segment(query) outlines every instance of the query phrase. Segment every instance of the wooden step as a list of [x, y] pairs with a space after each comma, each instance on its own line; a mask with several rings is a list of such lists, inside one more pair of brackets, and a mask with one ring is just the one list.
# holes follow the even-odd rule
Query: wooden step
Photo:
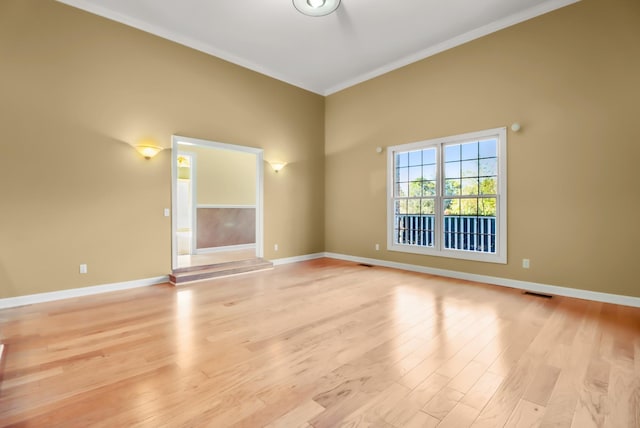
[[204, 265], [200, 265], [188, 267], [173, 269], [172, 273], [181, 273], [197, 271], [205, 269], [215, 268], [219, 267], [222, 268], [226, 267], [243, 266], [249, 266], [265, 262], [271, 263], [264, 259], [255, 257], [257, 258], [225, 262], [216, 263]]
[[174, 285], [182, 285], [188, 283], [239, 274], [265, 270], [274, 268], [271, 262], [261, 258], [255, 258], [246, 260], [183, 268], [176, 269], [169, 275], [170, 283]]

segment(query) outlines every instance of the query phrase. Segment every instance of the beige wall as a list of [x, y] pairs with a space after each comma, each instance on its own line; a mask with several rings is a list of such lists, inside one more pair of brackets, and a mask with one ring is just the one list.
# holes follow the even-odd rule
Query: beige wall
[[197, 183], [196, 188], [198, 204], [231, 205], [256, 205], [256, 155], [246, 152], [189, 146], [181, 146], [180, 150], [187, 152], [194, 153], [196, 157], [196, 165]]
[[[5, 0], [0, 3], [0, 160], [0, 195], [0, 298], [165, 275], [170, 271], [170, 221], [161, 214], [170, 204], [170, 153], [166, 150], [150, 161], [143, 160], [129, 145], [147, 137], [168, 148], [172, 134], [263, 148], [266, 161], [289, 161], [285, 169], [276, 175], [265, 162], [265, 257], [276, 258], [326, 251], [640, 297], [635, 270], [640, 232], [636, 219], [640, 201], [635, 170], [640, 154], [640, 129], [637, 124], [640, 91], [640, 4], [635, 0], [587, 0], [464, 45], [324, 98], [193, 50], [49, 0]], [[507, 125], [518, 120], [524, 126], [520, 134], [509, 133], [509, 265], [487, 264], [374, 250], [374, 243], [385, 243], [385, 155], [377, 155], [374, 148]], [[80, 262], [89, 264], [88, 275], [77, 274]], [[524, 257], [532, 259], [529, 271], [519, 267]]]
[[[326, 247], [328, 251], [446, 269], [640, 297], [637, 268], [640, 251], [640, 189], [638, 172], [640, 160], [640, 129], [638, 125], [640, 94], [640, 3], [636, 0], [586, 0], [480, 39], [327, 97], [326, 104]], [[374, 243], [386, 244], [385, 201], [386, 154], [378, 155], [375, 148], [508, 125], [517, 121], [523, 125], [521, 133], [508, 133], [508, 265], [498, 265], [374, 250]], [[531, 258], [530, 270], [521, 269], [521, 259]]]
[[[0, 213], [0, 298], [160, 276], [171, 272], [171, 220], [163, 216], [163, 208], [170, 207], [170, 152], [166, 150], [147, 162], [129, 146], [146, 137], [169, 149], [173, 134], [265, 149], [265, 159], [283, 159], [291, 163], [278, 175], [265, 167], [265, 257], [272, 258], [314, 253], [324, 249], [324, 205], [323, 98], [308, 92], [179, 45], [49, 0], [3, 0], [0, 4], [0, 130], [0, 194], [3, 198]], [[89, 274], [78, 274], [79, 263], [88, 263]], [[274, 243], [279, 243], [279, 253], [272, 252]]]

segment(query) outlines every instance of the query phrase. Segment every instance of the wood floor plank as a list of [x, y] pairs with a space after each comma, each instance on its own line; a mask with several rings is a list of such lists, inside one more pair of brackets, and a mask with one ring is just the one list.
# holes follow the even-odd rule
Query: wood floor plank
[[451, 388], [466, 394], [478, 380], [487, 370], [488, 366], [472, 360], [468, 363], [466, 367], [452, 379], [448, 386]]
[[609, 401], [606, 395], [599, 392], [595, 392], [584, 390], [579, 393], [579, 397], [573, 416], [571, 426], [575, 428], [602, 427], [604, 424], [605, 415], [610, 412], [609, 405]]
[[[606, 414], [604, 419], [607, 426], [634, 427], [640, 426], [640, 379], [637, 375], [637, 372], [628, 371], [622, 368], [617, 367], [613, 367], [610, 375], [608, 399], [609, 410]], [[596, 421], [600, 418], [594, 418]]]
[[392, 425], [385, 421], [385, 416], [395, 408], [399, 402], [405, 398], [409, 391], [406, 387], [397, 383], [393, 384], [380, 393], [376, 397], [342, 420], [341, 424], [345, 426], [383, 426], [387, 425], [391, 427]]
[[541, 427], [567, 427], [571, 426], [579, 398], [580, 392], [584, 386], [584, 378], [593, 352], [599, 345], [600, 332], [603, 318], [602, 313], [603, 305], [595, 302], [586, 302], [578, 317], [579, 325], [566, 357], [560, 366], [561, 370], [546, 408], [545, 414], [541, 423]]
[[470, 427], [480, 412], [479, 410], [464, 404], [458, 402], [454, 408], [447, 414], [438, 426], [438, 428], [463, 428]]
[[434, 417], [441, 420], [447, 416], [450, 412], [458, 403], [464, 394], [449, 387], [445, 387], [433, 398], [424, 406], [422, 410]]
[[270, 424], [266, 425], [266, 428], [279, 428], [300, 427], [308, 425], [308, 421], [326, 409], [312, 400], [309, 400], [285, 414]]
[[557, 381], [560, 372], [559, 368], [547, 365], [543, 365], [538, 369], [534, 378], [527, 388], [523, 396], [523, 399], [537, 404], [541, 406], [546, 406]]
[[544, 407], [523, 399], [519, 401], [519, 402], [504, 427], [505, 428], [531, 428], [540, 426], [545, 411]]
[[478, 380], [465, 395], [461, 401], [461, 403], [474, 408], [481, 411], [484, 407], [491, 399], [503, 381], [503, 377], [487, 371]]
[[400, 425], [394, 425], [395, 427], [400, 428], [400, 427], [407, 428], [435, 428], [441, 421], [424, 412], [420, 411], [415, 414], [406, 424]]
[[298, 427], [375, 426], [387, 428], [416, 427], [513, 426], [640, 427], [640, 309], [554, 296], [551, 300], [527, 296], [517, 290], [422, 274], [328, 259], [318, 260], [279, 266], [272, 270], [203, 282], [178, 288], [163, 285], [0, 310], [0, 339], [5, 346], [0, 377], [0, 426], [133, 426]]
[[[395, 426], [401, 427], [410, 423], [418, 413], [423, 413], [422, 408], [442, 390], [450, 382], [450, 378], [436, 373], [435, 372], [414, 389], [390, 411], [385, 416], [386, 421]], [[439, 422], [439, 419], [431, 417], [436, 420]]]

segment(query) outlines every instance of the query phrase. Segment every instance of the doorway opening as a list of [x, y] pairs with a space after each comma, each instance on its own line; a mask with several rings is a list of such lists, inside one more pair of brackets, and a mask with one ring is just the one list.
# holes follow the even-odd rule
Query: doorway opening
[[181, 136], [172, 136], [172, 143], [172, 259], [172, 270], [188, 269], [198, 266], [208, 266], [263, 257], [263, 149], [221, 143]]
[[177, 163], [177, 169], [176, 196], [177, 200], [176, 207], [174, 211], [177, 223], [176, 230], [176, 241], [178, 261], [178, 267], [185, 265], [185, 258], [190, 258], [192, 254], [196, 254], [195, 240], [194, 236], [195, 222], [193, 217], [196, 199], [194, 196], [194, 177], [196, 176], [195, 153], [180, 151], [182, 152], [178, 152]]

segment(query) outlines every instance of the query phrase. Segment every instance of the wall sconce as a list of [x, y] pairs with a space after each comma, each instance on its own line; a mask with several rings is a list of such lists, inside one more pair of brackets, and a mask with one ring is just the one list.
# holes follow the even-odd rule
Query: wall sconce
[[511, 124], [511, 130], [514, 132], [519, 132], [521, 130], [521, 126], [518, 122]]
[[150, 159], [156, 155], [161, 151], [163, 150], [163, 148], [147, 143], [142, 143], [144, 144], [139, 144], [135, 146], [136, 150], [146, 159]]
[[270, 164], [274, 171], [277, 173], [285, 167], [287, 163], [285, 162], [270, 162]]

